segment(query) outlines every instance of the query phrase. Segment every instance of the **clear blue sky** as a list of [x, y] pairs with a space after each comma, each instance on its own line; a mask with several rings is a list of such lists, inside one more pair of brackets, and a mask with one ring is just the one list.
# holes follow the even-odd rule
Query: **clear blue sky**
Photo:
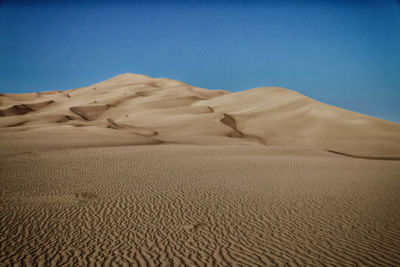
[[7, 93], [70, 89], [89, 85], [122, 73], [130, 72], [180, 80], [202, 88], [238, 91], [263, 86], [280, 86], [295, 90], [326, 103], [393, 121], [400, 122], [400, 2], [396, 0], [336, 0], [226, 1], [122, 1], [76, 1], [72, 0], [56, 1], [0, 0], [0, 93]]

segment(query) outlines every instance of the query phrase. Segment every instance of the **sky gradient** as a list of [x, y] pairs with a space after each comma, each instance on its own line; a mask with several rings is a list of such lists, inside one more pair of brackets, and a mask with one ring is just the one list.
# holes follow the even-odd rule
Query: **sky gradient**
[[351, 0], [319, 1], [315, 0], [259, 1], [92, 1], [14, 1], [0, 0], [0, 93], [18, 93], [76, 88], [90, 85], [122, 73], [129, 72], [180, 80], [201, 88], [237, 91], [264, 86], [277, 86], [289, 88], [326, 103], [392, 121], [400, 122], [400, 2], [395, 0]]

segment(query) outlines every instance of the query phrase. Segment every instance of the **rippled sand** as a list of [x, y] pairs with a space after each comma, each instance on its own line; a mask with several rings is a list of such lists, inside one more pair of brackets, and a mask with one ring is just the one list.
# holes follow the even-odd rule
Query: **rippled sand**
[[100, 263], [105, 265], [172, 266], [186, 265], [191, 266], [324, 266], [400, 266], [400, 161], [356, 159], [320, 150], [241, 145], [211, 146], [177, 145], [164, 145], [69, 149], [65, 150], [0, 154], [0, 265], [86, 265]]

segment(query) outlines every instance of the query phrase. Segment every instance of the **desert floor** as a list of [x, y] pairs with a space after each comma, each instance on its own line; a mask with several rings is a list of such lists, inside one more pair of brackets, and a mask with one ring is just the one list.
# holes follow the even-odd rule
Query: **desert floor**
[[20, 153], [2, 153], [0, 157], [0, 265], [86, 265], [100, 263], [105, 265], [172, 266], [184, 265], [199, 266], [400, 266], [400, 161], [374, 160], [352, 158], [319, 150], [240, 145], [212, 146], [163, 144], [155, 145], [69, 149]]

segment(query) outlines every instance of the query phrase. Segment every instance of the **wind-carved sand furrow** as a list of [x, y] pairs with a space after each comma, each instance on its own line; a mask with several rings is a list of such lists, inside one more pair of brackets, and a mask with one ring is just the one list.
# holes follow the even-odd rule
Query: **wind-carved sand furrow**
[[4, 127], [16, 127], [21, 126], [27, 123], [29, 121], [27, 120], [24, 120], [14, 123], [9, 124]]
[[111, 119], [107, 119], [108, 124], [109, 123], [108, 127], [114, 129], [119, 129], [126, 130], [137, 135], [148, 137], [155, 136], [159, 133], [149, 128], [143, 127], [137, 127], [121, 123], [119, 123]]
[[223, 116], [224, 116], [220, 121], [229, 127], [233, 129], [233, 131], [229, 134], [229, 138], [230, 137], [240, 138], [244, 136], [244, 134], [240, 131], [237, 129], [236, 120], [230, 115], [224, 113]]
[[395, 157], [389, 156], [368, 156], [354, 155], [349, 153], [345, 153], [337, 151], [331, 150], [326, 150], [329, 152], [344, 156], [350, 157], [363, 159], [378, 160], [399, 160], [400, 162], [400, 157], [399, 157], [393, 156]]
[[248, 135], [243, 133], [242, 131], [238, 130], [236, 120], [231, 115], [224, 113], [223, 114], [224, 117], [219, 120], [224, 124], [233, 129], [233, 131], [227, 135], [230, 137], [237, 138], [241, 138], [248, 139], [248, 140], [263, 144], [265, 144], [265, 141], [261, 138], [257, 136], [253, 135]]

